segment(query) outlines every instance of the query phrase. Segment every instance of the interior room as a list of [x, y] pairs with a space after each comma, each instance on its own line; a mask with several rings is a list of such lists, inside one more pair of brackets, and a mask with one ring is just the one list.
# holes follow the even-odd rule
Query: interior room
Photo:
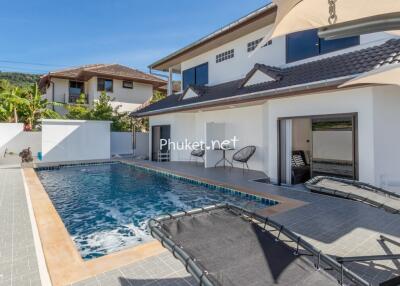
[[357, 144], [356, 140], [357, 124], [356, 115], [333, 115], [331, 116], [316, 116], [282, 119], [280, 121], [280, 156], [280, 183], [284, 184], [293, 185], [301, 184], [316, 176], [331, 176], [352, 179], [357, 179]]

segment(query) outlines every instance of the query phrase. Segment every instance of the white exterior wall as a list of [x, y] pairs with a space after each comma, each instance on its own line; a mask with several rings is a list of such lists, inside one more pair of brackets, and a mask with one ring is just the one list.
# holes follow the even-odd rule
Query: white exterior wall
[[[53, 101], [63, 103], [67, 102], [68, 98], [69, 90], [69, 81], [65, 79], [52, 78], [51, 83], [48, 88], [47, 87], [46, 93], [44, 96], [47, 100], [51, 102]], [[66, 114], [66, 111], [64, 107], [60, 106], [56, 106], [55, 105], [54, 110], [62, 115]], [[54, 97], [53, 94], [53, 90], [54, 92]], [[54, 89], [53, 87], [54, 84]]]
[[400, 159], [400, 150], [399, 146], [400, 138], [400, 114], [399, 110], [400, 104], [400, 88], [395, 86], [387, 86], [383, 87], [375, 87], [373, 90], [374, 96], [373, 100], [374, 110], [373, 116], [374, 120], [374, 128], [375, 132], [374, 137], [375, 171], [375, 181], [378, 186], [400, 193], [400, 169], [399, 165]]
[[[186, 113], [175, 113], [150, 117], [150, 126], [157, 125], [171, 125], [171, 140], [175, 142], [182, 142], [186, 138], [191, 142], [195, 140], [205, 140], [205, 127], [208, 122], [225, 123], [225, 137], [229, 139], [236, 134], [239, 140], [238, 146], [255, 145], [257, 149], [256, 153], [249, 163], [251, 169], [264, 171], [273, 181], [277, 181], [278, 171], [278, 163], [277, 159], [278, 148], [277, 144], [278, 138], [277, 123], [279, 118], [318, 115], [357, 113], [358, 123], [358, 166], [359, 180], [400, 192], [400, 169], [398, 165], [400, 161], [400, 149], [398, 145], [400, 138], [399, 126], [400, 116], [398, 109], [400, 105], [400, 87], [388, 86], [384, 87], [371, 87], [347, 89], [288, 98], [272, 99], [259, 105], [221, 110]], [[171, 161], [189, 161], [189, 151], [177, 151], [171, 150]], [[226, 157], [231, 158], [232, 152], [228, 152]], [[348, 154], [342, 154], [344, 159], [348, 159]], [[151, 152], [151, 140], [149, 140], [150, 150]]]
[[[256, 145], [257, 151], [249, 163], [250, 168], [257, 170], [263, 170], [264, 160], [264, 153], [263, 132], [259, 131], [263, 129], [263, 107], [260, 105], [256, 106], [230, 109], [214, 111], [210, 111], [191, 113], [176, 113], [150, 117], [150, 126], [159, 125], [171, 125], [171, 141], [181, 143], [186, 139], [190, 142], [197, 141], [206, 141], [206, 124], [211, 122], [216, 123], [225, 123], [225, 139], [232, 139], [235, 135], [238, 140], [236, 149], [250, 145]], [[171, 161], [189, 161], [190, 157], [190, 150], [171, 150]], [[235, 151], [227, 151], [226, 157], [230, 160]], [[222, 156], [221, 151], [214, 156]], [[151, 155], [151, 139], [149, 145]]]
[[106, 121], [63, 120], [53, 120], [47, 119], [42, 121], [42, 153], [44, 162], [77, 161], [85, 160], [108, 159], [110, 158], [110, 122]]
[[[113, 92], [106, 92], [113, 100], [111, 104], [114, 107], [121, 106], [119, 109], [120, 112], [133, 111], [151, 98], [153, 94], [153, 85], [133, 82], [133, 89], [122, 88], [122, 80], [113, 79]], [[65, 79], [52, 78], [52, 82], [54, 82], [54, 93], [55, 95], [54, 100], [58, 102], [66, 103], [68, 102], [69, 88], [69, 80]], [[88, 96], [89, 105], [93, 105], [95, 100], [97, 100], [101, 93], [100, 91], [97, 91], [97, 78], [95, 76], [85, 83], [85, 92]], [[44, 96], [46, 98], [50, 101], [52, 101], [52, 83], [47, 90]], [[55, 110], [61, 114], [65, 114], [66, 110], [62, 107], [55, 107]]]
[[[256, 40], [265, 36], [272, 26], [268, 26], [233, 41], [188, 60], [181, 63], [181, 71], [185, 70], [207, 62], [209, 66], [209, 84], [210, 86], [238, 79], [244, 78], [249, 71], [253, 68], [256, 63], [264, 64], [274, 66], [282, 66], [286, 65], [286, 37], [279, 37], [272, 40], [272, 45], [261, 48], [255, 53], [247, 52], [247, 43]], [[360, 45], [366, 45], [373, 42], [383, 40], [392, 37], [388, 34], [384, 33], [372, 33], [374, 34], [362, 35], [360, 38]], [[290, 65], [316, 60], [320, 58], [327, 57], [343, 53], [350, 50], [360, 49], [360, 46], [347, 49], [341, 50], [315, 57], [292, 63]], [[233, 58], [216, 64], [216, 55], [232, 49], [235, 50]]]
[[277, 119], [284, 117], [291, 117], [313, 115], [320, 115], [344, 113], [358, 113], [358, 135], [359, 175], [359, 179], [365, 182], [374, 183], [375, 179], [374, 144], [373, 114], [373, 92], [372, 88], [364, 88], [360, 89], [349, 89], [326, 93], [322, 93], [281, 99], [271, 100], [266, 103], [266, 107], [268, 110], [266, 120], [269, 126], [268, 131], [268, 159], [265, 167], [265, 171], [273, 180], [277, 180], [278, 173], [277, 166], [278, 166], [277, 157], [278, 148], [277, 143]]
[[[268, 26], [247, 35], [236, 40], [209, 51], [208, 52], [181, 63], [181, 71], [208, 62], [209, 68], [209, 85], [213, 85], [242, 78], [247, 74], [256, 63], [261, 63], [278, 66], [285, 63], [285, 38], [281, 37], [273, 40], [272, 45], [261, 48], [258, 52], [249, 57], [252, 53], [247, 52], [247, 43], [258, 39], [264, 37], [271, 28], [271, 26]], [[231, 49], [235, 49], [235, 53], [233, 58], [216, 64], [216, 55]]]
[[[127, 89], [122, 86], [123, 81], [121, 80], [113, 79], [113, 92], [106, 92], [113, 100], [111, 104], [114, 107], [121, 106], [119, 109], [120, 112], [129, 111], [133, 111], [152, 97], [153, 93], [153, 86], [149, 84], [136, 83], [135, 81], [133, 84], [133, 89]], [[96, 101], [101, 94], [101, 92], [97, 90], [97, 78], [93, 77], [90, 81], [90, 87], [89, 89], [91, 93], [90, 96]]]
[[[196, 137], [196, 121], [194, 113], [177, 113], [175, 114], [169, 114], [158, 116], [150, 117], [150, 129], [149, 152], [150, 159], [151, 157], [152, 148], [151, 143], [152, 143], [151, 126], [160, 125], [171, 125], [171, 142], [175, 142], [179, 144], [182, 144], [186, 138], [190, 142], [201, 139], [201, 137]], [[171, 161], [188, 161], [190, 157], [190, 151], [183, 151], [171, 150]]]

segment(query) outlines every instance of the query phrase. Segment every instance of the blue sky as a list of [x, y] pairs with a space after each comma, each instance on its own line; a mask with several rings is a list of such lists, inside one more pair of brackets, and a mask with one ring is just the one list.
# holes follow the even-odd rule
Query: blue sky
[[0, 0], [1, 9], [0, 14], [0, 26], [2, 30], [0, 49], [0, 70], [39, 73], [44, 73], [48, 71], [65, 67], [93, 63], [118, 63], [147, 71], [147, 65], [158, 59], [186, 45], [266, 4], [267, 0], [203, 0], [199, 1], [179, 0], [69, 0], [23, 0]]

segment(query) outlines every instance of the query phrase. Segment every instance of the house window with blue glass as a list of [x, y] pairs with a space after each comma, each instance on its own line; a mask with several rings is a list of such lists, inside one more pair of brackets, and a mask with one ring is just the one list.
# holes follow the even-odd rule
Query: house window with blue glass
[[208, 84], [208, 63], [204, 63], [195, 67], [185, 70], [182, 73], [182, 80], [183, 90], [184, 90], [190, 85], [195, 85], [200, 86]]
[[360, 44], [360, 37], [356, 36], [333, 40], [325, 40], [318, 37], [318, 32], [317, 28], [312, 30], [309, 30], [293, 33], [286, 36], [286, 59], [287, 63], [293, 62], [315, 56], [320, 55], [339, 50], [358, 45]]

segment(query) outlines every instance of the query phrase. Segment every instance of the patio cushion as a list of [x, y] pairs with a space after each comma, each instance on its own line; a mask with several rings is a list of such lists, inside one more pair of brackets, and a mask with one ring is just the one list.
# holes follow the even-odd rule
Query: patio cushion
[[298, 167], [302, 167], [305, 166], [305, 162], [303, 160], [302, 156], [298, 154], [294, 154], [292, 157], [292, 164], [294, 161], [294, 166]]

